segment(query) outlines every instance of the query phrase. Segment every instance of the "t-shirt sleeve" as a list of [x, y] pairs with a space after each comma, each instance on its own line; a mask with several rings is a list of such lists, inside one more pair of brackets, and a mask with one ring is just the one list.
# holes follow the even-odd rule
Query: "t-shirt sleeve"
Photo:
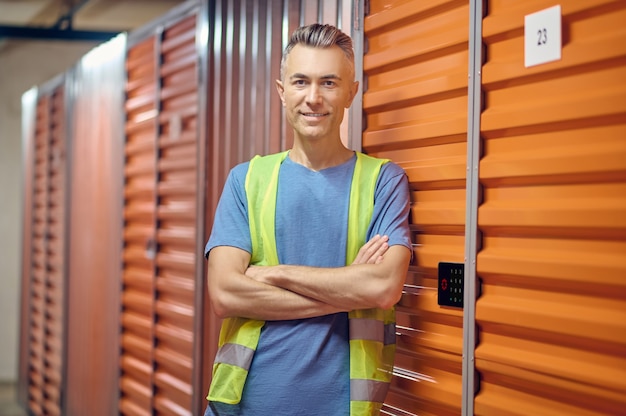
[[410, 197], [407, 175], [401, 167], [392, 162], [388, 162], [382, 166], [376, 186], [373, 217], [368, 232], [368, 240], [377, 234], [389, 236], [388, 245], [403, 245], [412, 250], [409, 225]]
[[207, 258], [211, 249], [218, 246], [229, 246], [239, 248], [248, 252], [252, 252], [248, 220], [247, 202], [244, 185], [249, 163], [247, 162], [236, 166], [230, 172], [224, 186], [215, 214], [212, 230], [204, 251], [205, 258]]

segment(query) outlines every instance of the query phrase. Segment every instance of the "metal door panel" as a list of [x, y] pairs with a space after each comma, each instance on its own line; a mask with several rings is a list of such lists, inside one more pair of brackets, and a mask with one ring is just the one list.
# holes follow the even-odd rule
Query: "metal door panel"
[[481, 135], [484, 141], [480, 168], [483, 202], [478, 211], [478, 225], [482, 235], [482, 250], [478, 253], [477, 270], [483, 288], [475, 308], [480, 341], [476, 349], [476, 366], [481, 378], [474, 414], [557, 414], [580, 415], [620, 414], [626, 405], [626, 361], [624, 357], [626, 334], [626, 285], [623, 260], [626, 249], [626, 123], [626, 89], [623, 82], [626, 71], [626, 31], [622, 23], [626, 17], [626, 3], [611, 1], [572, 1], [561, 4], [563, 34], [562, 57], [558, 61], [524, 68], [524, 15], [553, 6], [548, 2], [539, 0], [523, 2], [490, 1], [482, 32], [488, 58], [483, 67], [484, 110], [481, 117]]
[[461, 310], [437, 306], [438, 262], [463, 262], [465, 213], [465, 190], [467, 143], [469, 2], [461, 1], [409, 2], [395, 3], [371, 1], [364, 25], [368, 48], [363, 58], [364, 84], [363, 104], [367, 129], [363, 132], [362, 147], [366, 153], [379, 157], [390, 158], [404, 169], [409, 178], [411, 195], [411, 226], [414, 256], [397, 309], [397, 341], [398, 349], [391, 391], [383, 408], [384, 414], [397, 415], [419, 414], [456, 415], [461, 414], [463, 323]]

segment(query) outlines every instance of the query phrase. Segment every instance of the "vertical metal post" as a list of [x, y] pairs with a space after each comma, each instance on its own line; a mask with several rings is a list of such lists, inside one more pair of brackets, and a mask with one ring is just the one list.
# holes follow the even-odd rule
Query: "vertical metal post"
[[194, 365], [191, 382], [193, 387], [191, 410], [193, 414], [201, 414], [205, 395], [203, 380], [205, 361], [203, 360], [205, 335], [205, 314], [204, 303], [208, 294], [206, 285], [204, 256], [200, 257], [205, 243], [205, 215], [207, 203], [207, 164], [208, 130], [207, 116], [209, 109], [208, 97], [209, 93], [209, 54], [210, 32], [211, 28], [209, 20], [214, 18], [208, 0], [201, 0], [196, 16], [196, 30], [197, 72], [198, 86], [197, 90], [198, 98], [197, 129], [197, 162], [196, 235], [195, 290], [194, 297], [194, 334], [192, 358]]
[[468, 132], [467, 149], [465, 237], [464, 302], [463, 330], [462, 395], [462, 416], [470, 416], [474, 414], [474, 398], [476, 387], [475, 359], [474, 355], [476, 343], [475, 308], [478, 283], [476, 272], [476, 260], [480, 236], [478, 231], [477, 216], [480, 195], [479, 172], [480, 145], [481, 86], [482, 50], [482, 19], [483, 7], [482, 0], [470, 0], [469, 49], [468, 72]]
[[[363, 25], [364, 15], [364, 0], [353, 0], [351, 21], [351, 32], [350, 34], [352, 38], [355, 57], [355, 80], [359, 82], [359, 88], [351, 106], [349, 110], [348, 137], [348, 147], [353, 150], [358, 151], [362, 151], [363, 115], [363, 94], [365, 86], [363, 72], [363, 58], [365, 53], [364, 42], [365, 42]], [[344, 30], [348, 34], [348, 29]]]

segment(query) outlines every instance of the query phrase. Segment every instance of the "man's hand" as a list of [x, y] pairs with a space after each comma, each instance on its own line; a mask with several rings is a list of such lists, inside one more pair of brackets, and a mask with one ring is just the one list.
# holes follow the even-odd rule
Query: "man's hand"
[[384, 236], [376, 235], [364, 245], [360, 249], [355, 259], [351, 264], [379, 264], [383, 260], [383, 256], [389, 247], [387, 243], [388, 241], [388, 236]]
[[400, 298], [410, 259], [410, 250], [400, 245], [389, 246], [387, 236], [376, 235], [361, 248], [354, 262], [348, 266], [331, 268], [325, 267], [320, 268], [304, 266], [287, 265], [265, 266], [248, 266], [244, 275], [255, 281], [299, 294], [307, 298], [313, 299], [341, 310], [376, 308], [386, 309], [394, 305]]
[[[389, 247], [387, 243], [389, 237], [385, 236], [376, 235], [361, 247], [352, 265], [359, 264], [378, 264], [383, 261], [383, 256]], [[245, 275], [257, 281], [268, 284], [272, 284], [270, 279], [271, 274], [266, 273], [273, 271], [269, 268], [261, 266], [256, 266], [250, 265], [246, 271]]]
[[[342, 309], [297, 293], [293, 291], [272, 285], [262, 283], [261, 279], [255, 280], [249, 275], [253, 269], [248, 267], [250, 260], [250, 254], [242, 249], [226, 246], [217, 246], [210, 251], [208, 262], [208, 278], [209, 294], [213, 308], [217, 316], [221, 318], [232, 317], [242, 317], [263, 320], [278, 320], [307, 318], [345, 311], [347, 309]], [[268, 272], [272, 267], [258, 267], [254, 270]]]

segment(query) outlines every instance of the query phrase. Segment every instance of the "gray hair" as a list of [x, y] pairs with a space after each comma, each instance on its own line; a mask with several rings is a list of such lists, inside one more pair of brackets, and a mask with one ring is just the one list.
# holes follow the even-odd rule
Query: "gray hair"
[[354, 73], [354, 53], [352, 39], [343, 32], [334, 26], [327, 24], [314, 23], [310, 25], [300, 27], [294, 31], [290, 38], [288, 43], [283, 52], [281, 61], [280, 74], [281, 79], [284, 79], [284, 70], [287, 57], [294, 47], [299, 44], [306, 46], [318, 48], [328, 48], [336, 45], [343, 51], [346, 57], [351, 64], [351, 72]]

